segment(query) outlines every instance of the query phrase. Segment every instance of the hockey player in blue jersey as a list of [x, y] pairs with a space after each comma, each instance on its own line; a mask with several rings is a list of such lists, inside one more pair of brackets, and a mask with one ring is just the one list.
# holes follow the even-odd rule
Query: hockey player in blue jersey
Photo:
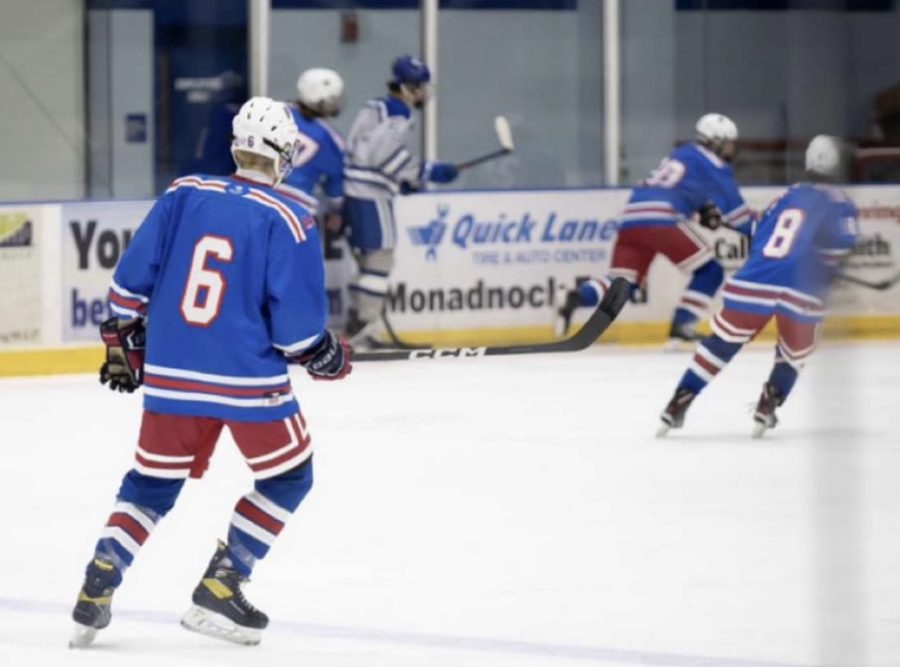
[[673, 397], [661, 415], [662, 424], [658, 433], [663, 436], [670, 428], [681, 428], [689, 405], [746, 343], [753, 339], [773, 317], [776, 322], [778, 335], [774, 366], [763, 388], [754, 413], [754, 438], [777, 425], [775, 411], [788, 397], [806, 360], [816, 348], [818, 330], [823, 316], [827, 289], [841, 261], [850, 251], [858, 234], [855, 208], [841, 189], [831, 184], [840, 168], [840, 149], [836, 139], [821, 135], [812, 140], [806, 152], [805, 161], [809, 182], [796, 184], [768, 208], [753, 233], [749, 255], [744, 265], [723, 287], [724, 304], [712, 321], [713, 333], [699, 344], [691, 364], [678, 385]]
[[181, 620], [187, 629], [243, 644], [256, 644], [269, 619], [246, 600], [241, 587], [313, 485], [310, 436], [291, 387], [288, 364], [301, 364], [314, 379], [338, 380], [351, 371], [348, 345], [325, 328], [327, 315], [322, 249], [309, 211], [273, 189], [289, 171], [299, 143], [290, 110], [282, 103], [257, 96], [244, 104], [234, 118], [232, 153], [238, 169], [232, 177], [186, 176], [175, 180], [146, 216], [116, 268], [108, 297], [113, 317], [100, 327], [108, 353], [99, 378], [114, 390], [131, 392], [144, 385], [144, 410], [133, 468], [123, 478], [112, 512], [96, 546], [72, 615], [77, 625], [70, 647], [86, 646], [110, 621], [112, 595], [155, 526], [172, 509], [187, 477], [202, 477], [223, 428], [228, 428], [256, 480], [253, 490], [237, 500], [224, 543], [220, 542], [192, 597], [193, 605]]
[[691, 219], [696, 214], [701, 225], [714, 230], [723, 224], [747, 233], [752, 220], [752, 214], [740, 194], [730, 163], [734, 156], [738, 127], [728, 118], [716, 112], [701, 116], [696, 125], [697, 141], [677, 148], [633, 191], [621, 217], [608, 275], [587, 281], [567, 293], [557, 313], [556, 334], [563, 335], [568, 330], [574, 310], [581, 306], [596, 307], [613, 277], [623, 277], [631, 282], [635, 291], [642, 286], [651, 263], [657, 255], [663, 255], [691, 277], [671, 321], [669, 336], [671, 343], [698, 338], [695, 330], [699, 319], [705, 317], [724, 277], [724, 272], [706, 241], [692, 228]]
[[388, 277], [394, 261], [395, 225], [392, 201], [396, 194], [421, 189], [427, 182], [448, 183], [456, 179], [459, 170], [453, 163], [420, 161], [413, 153], [412, 148], [414, 122], [412, 108], [421, 109], [427, 100], [431, 75], [427, 65], [407, 54], [394, 60], [386, 97], [368, 100], [358, 114], [348, 134], [345, 173], [345, 213], [350, 230], [349, 241], [358, 265], [358, 272], [349, 285], [351, 305], [348, 314], [347, 331], [353, 345], [363, 345], [373, 332], [387, 295]]
[[344, 141], [337, 131], [330, 126], [326, 119], [338, 116], [341, 110], [344, 83], [338, 72], [323, 68], [314, 68], [303, 71], [297, 81], [298, 99], [290, 106], [299, 135], [299, 147], [294, 160], [293, 169], [278, 186], [278, 190], [296, 199], [315, 214], [319, 205], [317, 188], [321, 188], [324, 200], [323, 218], [326, 226], [336, 232], [340, 230], [344, 191]]

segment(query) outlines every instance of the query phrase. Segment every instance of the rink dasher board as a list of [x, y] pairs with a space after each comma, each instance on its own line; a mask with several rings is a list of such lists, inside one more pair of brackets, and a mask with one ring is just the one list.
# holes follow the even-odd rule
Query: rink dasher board
[[[607, 273], [620, 212], [629, 195], [628, 188], [613, 189], [441, 192], [422, 193], [396, 199], [396, 261], [391, 281], [387, 312], [394, 329], [410, 341], [452, 345], [549, 340], [552, 309], [558, 304], [560, 287], [570, 287], [576, 280]], [[99, 358], [97, 326], [107, 315], [105, 296], [115, 265], [153, 201], [147, 200], [0, 204], [0, 375], [90, 370]], [[860, 210], [861, 239], [846, 269], [851, 273], [873, 282], [890, 276], [900, 265], [900, 186], [847, 186], [846, 190]], [[900, 337], [900, 302], [894, 289], [881, 292], [841, 283], [834, 289], [830, 305], [835, 330], [849, 337]], [[687, 278], [661, 259], [652, 265], [647, 281], [648, 303], [628, 306], [604, 339], [625, 342], [659, 341]], [[347, 305], [346, 283], [353, 271], [353, 261], [344, 243], [332, 242], [326, 263], [332, 306], [329, 324], [340, 327]], [[728, 273], [735, 271], [746, 257], [747, 244], [731, 231], [713, 232], [694, 226], [709, 242]], [[751, 187], [742, 189], [748, 204], [759, 212], [786, 190], [782, 187]]]

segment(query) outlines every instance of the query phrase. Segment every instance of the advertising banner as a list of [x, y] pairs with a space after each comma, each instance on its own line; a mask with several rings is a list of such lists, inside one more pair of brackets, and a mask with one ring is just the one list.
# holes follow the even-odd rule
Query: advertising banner
[[63, 342], [76, 341], [99, 342], [98, 328], [100, 323], [109, 316], [106, 301], [107, 291], [117, 262], [133, 236], [134, 232], [152, 206], [153, 201], [124, 201], [120, 202], [89, 202], [66, 204], [62, 206], [62, 259], [62, 338]]
[[1, 206], [0, 211], [0, 349], [42, 343], [42, 245], [43, 209], [38, 206]]
[[551, 308], [556, 303], [560, 286], [572, 285], [578, 276], [588, 277], [606, 271], [617, 226], [615, 218], [629, 193], [621, 190], [547, 191], [430, 194], [396, 199], [398, 222], [397, 253], [388, 306], [389, 315], [393, 324], [408, 331], [526, 326], [546, 323]]
[[[389, 319], [396, 329], [411, 332], [548, 326], [564, 289], [584, 278], [607, 273], [619, 214], [630, 193], [623, 189], [424, 194], [396, 199], [398, 226], [396, 261], [388, 304]], [[888, 278], [900, 268], [896, 255], [900, 236], [900, 188], [871, 186], [847, 188], [860, 210], [860, 239], [844, 270], [871, 282]], [[688, 278], [661, 257], [653, 263], [647, 279], [647, 303], [631, 304], [619, 318], [626, 322], [667, 322]], [[841, 315], [900, 315], [896, 290], [881, 292], [845, 283], [835, 283], [831, 311]], [[714, 233], [698, 227], [729, 275], [745, 261], [750, 246], [747, 238], [727, 229]], [[750, 207], [760, 212], [786, 191], [783, 187], [744, 188], [743, 193]]]

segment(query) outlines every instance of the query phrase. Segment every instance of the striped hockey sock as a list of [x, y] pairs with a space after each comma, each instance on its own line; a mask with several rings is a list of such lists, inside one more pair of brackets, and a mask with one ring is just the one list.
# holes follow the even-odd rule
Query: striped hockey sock
[[159, 521], [173, 506], [184, 484], [184, 479], [164, 479], [145, 475], [132, 469], [124, 477], [112, 512], [95, 547], [95, 557], [112, 563], [115, 567], [114, 586], [118, 586], [125, 572]]
[[687, 389], [696, 394], [703, 390], [730, 361], [741, 348], [743, 344], [727, 342], [715, 335], [711, 335], [702, 341], [697, 347], [690, 365], [678, 385], [678, 389]]
[[611, 284], [610, 278], [600, 277], [587, 280], [579, 284], [576, 289], [579, 296], [579, 306], [584, 307], [596, 307]]
[[95, 547], [95, 557], [112, 563], [115, 567], [117, 575], [114, 580], [114, 586], [118, 586], [125, 571], [132, 563], [137, 554], [152, 532], [160, 517], [150, 509], [119, 500], [115, 505], [113, 512], [110, 516]]
[[256, 562], [265, 556], [290, 517], [312, 486], [312, 461], [308, 461], [280, 475], [256, 482], [254, 491], [242, 497], [235, 506], [228, 532], [228, 543], [229, 555], [237, 571], [244, 576], [249, 576]]

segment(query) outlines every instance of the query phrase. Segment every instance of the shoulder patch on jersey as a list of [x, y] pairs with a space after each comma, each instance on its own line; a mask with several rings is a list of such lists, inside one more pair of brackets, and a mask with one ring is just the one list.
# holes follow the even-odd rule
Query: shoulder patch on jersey
[[306, 235], [303, 224], [301, 224], [300, 217], [293, 211], [289, 205], [272, 195], [257, 189], [250, 189], [247, 193], [241, 196], [277, 212], [289, 229], [297, 244], [306, 240]]

